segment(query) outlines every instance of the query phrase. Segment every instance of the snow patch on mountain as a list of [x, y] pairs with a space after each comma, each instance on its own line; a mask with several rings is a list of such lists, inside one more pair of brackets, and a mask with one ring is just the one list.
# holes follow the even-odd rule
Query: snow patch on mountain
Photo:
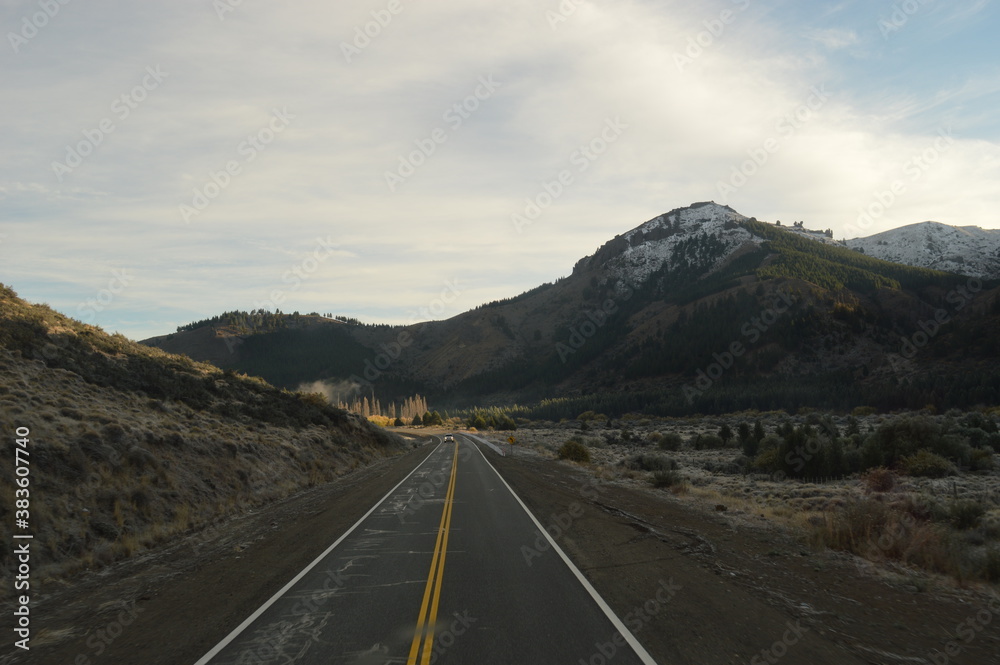
[[715, 237], [726, 247], [723, 255], [717, 259], [709, 272], [722, 264], [736, 250], [747, 243], [759, 244], [763, 241], [738, 224], [748, 219], [727, 206], [709, 202], [673, 210], [650, 220], [606, 244], [593, 258], [601, 262], [612, 276], [634, 285], [642, 284], [653, 274], [668, 264], [678, 243], [704, 234]]
[[897, 228], [867, 237], [846, 240], [845, 245], [873, 257], [903, 264], [940, 270], [985, 279], [1000, 279], [1000, 230], [985, 229], [974, 226], [957, 227], [935, 222], [924, 222]]

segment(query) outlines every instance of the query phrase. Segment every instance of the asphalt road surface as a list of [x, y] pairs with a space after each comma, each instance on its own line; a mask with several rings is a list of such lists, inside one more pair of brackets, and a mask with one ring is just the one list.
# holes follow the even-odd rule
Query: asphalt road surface
[[[653, 660], [564, 555], [471, 441], [457, 434], [457, 443], [439, 443], [422, 463], [343, 536], [208, 653], [195, 665], [331, 664], [463, 664], [614, 665], [653, 664]], [[573, 515], [557, 517], [570, 529]]]

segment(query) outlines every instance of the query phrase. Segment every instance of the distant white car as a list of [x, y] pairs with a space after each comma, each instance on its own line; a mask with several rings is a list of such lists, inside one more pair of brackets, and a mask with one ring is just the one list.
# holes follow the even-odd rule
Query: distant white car
[[454, 442], [454, 436], [450, 434], [446, 434], [444, 438], [444, 442]]

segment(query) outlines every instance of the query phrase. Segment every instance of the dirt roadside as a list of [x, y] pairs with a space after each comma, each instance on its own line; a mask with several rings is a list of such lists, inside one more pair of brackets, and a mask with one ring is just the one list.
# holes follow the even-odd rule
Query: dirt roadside
[[32, 607], [34, 633], [30, 652], [14, 649], [8, 641], [0, 651], [0, 664], [61, 665], [188, 665], [194, 663], [330, 545], [430, 453], [430, 446], [423, 446], [233, 520], [192, 535], [169, 548], [156, 550], [79, 578], [69, 588], [45, 593]]
[[[590, 483], [588, 474], [566, 463], [535, 459], [501, 458], [487, 451], [487, 456], [543, 524], [562, 524], [557, 540], [661, 665], [757, 663], [948, 663], [976, 665], [1000, 663], [1000, 617], [989, 613], [987, 596], [975, 590], [944, 587], [921, 592], [888, 576], [864, 573], [851, 558], [832, 553], [809, 552], [792, 539], [767, 527], [746, 526], [724, 513], [705, 512], [679, 503], [664, 492]], [[36, 631], [30, 655], [4, 647], [0, 662], [52, 665], [192, 664], [327, 547], [431, 451], [425, 446], [309, 491], [175, 545], [79, 579], [73, 586], [46, 596], [32, 609]], [[987, 615], [994, 620], [973, 633], [968, 643], [957, 634], [959, 624]], [[952, 639], [961, 650], [956, 658], [932, 660]], [[594, 636], [595, 642], [606, 642], [612, 636]]]
[[[753, 525], [722, 512], [684, 505], [663, 490], [646, 490], [593, 483], [591, 476], [566, 462], [492, 456], [488, 458], [546, 527], [620, 616], [638, 617], [629, 627], [662, 665], [796, 663], [823, 664], [868, 663], [882, 665], [917, 663], [986, 665], [1000, 663], [1000, 595], [983, 590], [961, 589], [946, 581], [925, 592], [909, 584], [906, 575], [886, 574], [838, 552], [815, 552], [768, 524]], [[666, 580], [681, 588], [653, 614], [642, 611], [656, 608], [655, 591]]]

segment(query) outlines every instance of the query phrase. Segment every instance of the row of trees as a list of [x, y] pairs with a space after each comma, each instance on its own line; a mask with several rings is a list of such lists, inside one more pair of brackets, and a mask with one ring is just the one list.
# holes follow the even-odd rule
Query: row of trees
[[[271, 312], [261, 309], [248, 311], [237, 310], [225, 313], [177, 327], [177, 332], [189, 331], [204, 327], [211, 326], [217, 328], [229, 328], [239, 334], [247, 334], [259, 332], [270, 332], [285, 327], [288, 315], [278, 310]], [[296, 312], [292, 316], [298, 317], [300, 313]]]
[[428, 413], [429, 409], [426, 398], [418, 394], [404, 399], [401, 403], [392, 402], [384, 405], [372, 394], [371, 398], [364, 396], [358, 397], [348, 401], [339, 401], [337, 407], [358, 414], [366, 418], [374, 416], [379, 416], [393, 420], [401, 419], [409, 423], [413, 422], [414, 417], [422, 418], [424, 413]]

